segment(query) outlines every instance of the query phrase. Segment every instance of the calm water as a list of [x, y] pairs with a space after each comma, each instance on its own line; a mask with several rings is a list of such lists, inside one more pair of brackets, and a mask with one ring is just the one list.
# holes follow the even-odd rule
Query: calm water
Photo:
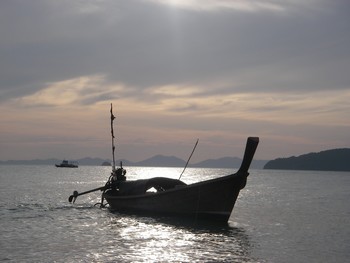
[[[110, 167], [80, 167], [76, 169], [62, 169], [46, 166], [0, 166], [0, 261], [9, 262], [194, 262], [325, 262], [348, 262], [350, 255], [350, 173], [322, 172], [252, 170], [246, 187], [241, 193], [227, 226], [198, 225], [194, 222], [183, 222], [166, 218], [153, 218], [120, 215], [92, 206], [100, 200], [100, 191], [79, 197], [74, 205], [68, 203], [68, 198], [74, 190], [83, 191], [103, 186], [110, 173]], [[129, 167], [127, 176], [131, 179], [144, 177], [161, 176], [177, 178], [183, 168], [143, 168]], [[227, 174], [232, 171], [224, 169], [187, 169], [182, 179], [188, 183]]]

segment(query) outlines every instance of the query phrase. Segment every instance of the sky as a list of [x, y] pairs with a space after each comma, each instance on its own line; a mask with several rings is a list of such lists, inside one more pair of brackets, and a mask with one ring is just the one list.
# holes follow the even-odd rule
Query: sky
[[111, 158], [110, 107], [112, 102], [115, 117], [116, 158], [140, 161], [158, 154], [178, 157], [187, 160], [197, 139], [199, 143], [190, 162], [195, 162], [229, 156], [242, 158], [247, 136], [260, 136], [260, 143], [254, 159], [267, 160], [350, 146], [350, 2], [346, 0], [95, 0], [0, 0], [0, 160], [24, 160], [54, 158], [77, 159], [87, 157]]

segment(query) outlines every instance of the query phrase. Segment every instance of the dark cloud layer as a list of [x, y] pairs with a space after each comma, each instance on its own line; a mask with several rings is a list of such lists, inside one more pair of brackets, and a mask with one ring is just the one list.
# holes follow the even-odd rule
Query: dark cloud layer
[[[137, 1], [0, 1], [0, 31], [2, 38], [0, 45], [0, 90], [2, 100], [32, 93], [43, 88], [49, 82], [55, 82], [82, 76], [101, 74], [105, 75], [108, 82], [117, 82], [141, 89], [146, 87], [173, 84], [190, 83], [198, 85], [223, 81], [238, 89], [249, 91], [347, 89], [350, 81], [347, 71], [350, 65], [348, 51], [350, 45], [348, 5], [338, 1], [322, 2], [318, 8], [300, 9], [290, 1], [283, 12], [274, 12], [263, 10], [252, 12], [244, 12], [237, 10], [198, 11], [181, 8], [177, 9], [154, 2]], [[220, 84], [211, 84], [211, 88], [220, 88]]]

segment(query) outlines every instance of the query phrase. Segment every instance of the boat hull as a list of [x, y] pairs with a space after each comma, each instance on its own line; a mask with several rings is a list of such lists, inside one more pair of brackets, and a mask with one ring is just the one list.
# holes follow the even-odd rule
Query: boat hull
[[54, 165], [57, 167], [60, 168], [78, 168], [78, 164], [75, 162], [70, 162], [67, 160], [63, 160], [62, 163]]
[[56, 165], [58, 164], [54, 165], [58, 168], [78, 168], [78, 165]]
[[128, 196], [118, 195], [117, 191], [110, 190], [104, 193], [103, 196], [113, 211], [153, 215], [172, 215], [184, 217], [191, 217], [195, 219], [208, 219], [223, 222], [227, 222], [230, 216], [240, 191], [245, 185], [248, 174], [238, 173], [189, 185], [182, 186], [178, 186], [172, 189], [166, 191], [154, 193], [148, 193], [140, 195], [126, 195]]

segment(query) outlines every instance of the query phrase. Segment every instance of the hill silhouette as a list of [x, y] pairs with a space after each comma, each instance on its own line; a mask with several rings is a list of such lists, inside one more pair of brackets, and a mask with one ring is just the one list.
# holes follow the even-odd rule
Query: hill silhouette
[[265, 164], [264, 169], [270, 169], [293, 170], [311, 170], [334, 171], [350, 171], [350, 148], [343, 148], [341, 149], [336, 149], [328, 150], [316, 153], [310, 153], [298, 156], [298, 157], [293, 156], [286, 158], [280, 158], [270, 161]]
[[[116, 165], [119, 165], [120, 161], [122, 161], [123, 166], [135, 166], [158, 167], [184, 167], [187, 162], [183, 160], [174, 156], [157, 155], [142, 161], [137, 162], [133, 162], [123, 159], [123, 160], [116, 160]], [[193, 164], [189, 163], [188, 167], [205, 168], [239, 168], [242, 161], [242, 159], [235, 157], [225, 157], [223, 158], [206, 160], [198, 163]], [[54, 165], [61, 162], [62, 160], [55, 159], [54, 158], [41, 160], [40, 159], [32, 160], [16, 160], [0, 161], [0, 165]], [[100, 166], [107, 163], [112, 164], [111, 160], [106, 159], [94, 158], [87, 157], [82, 159], [72, 160], [70, 161], [76, 161], [79, 165], [94, 166]], [[263, 160], [252, 160], [251, 168], [259, 169], [263, 168], [267, 161]]]

